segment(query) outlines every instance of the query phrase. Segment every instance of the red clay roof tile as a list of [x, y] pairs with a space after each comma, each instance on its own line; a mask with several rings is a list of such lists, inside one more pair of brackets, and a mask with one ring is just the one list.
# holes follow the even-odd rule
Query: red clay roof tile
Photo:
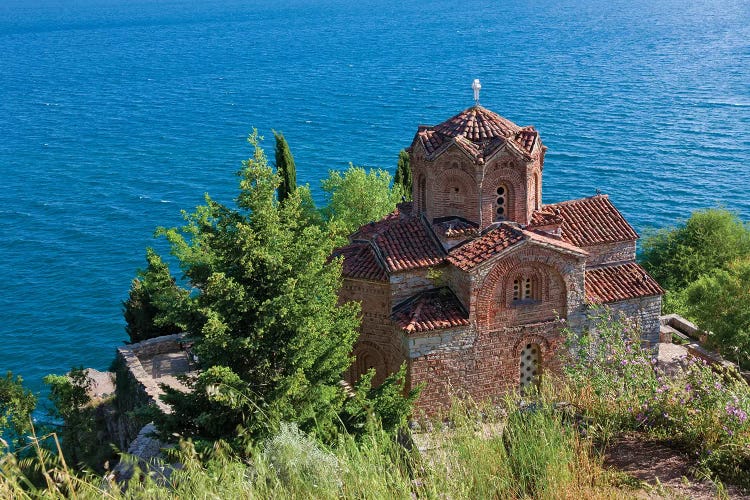
[[400, 271], [436, 265], [444, 261], [445, 255], [441, 246], [428, 231], [421, 218], [414, 218], [391, 220], [382, 225], [379, 233], [373, 240], [379, 249], [385, 261], [388, 271]]
[[342, 272], [343, 276], [353, 278], [380, 281], [387, 281], [387, 275], [369, 242], [355, 242], [337, 249], [333, 252], [332, 257], [344, 256]]
[[420, 126], [417, 135], [428, 156], [434, 156], [448, 147], [452, 143], [456, 144], [469, 154], [475, 157], [487, 157], [509, 140], [523, 154], [530, 155], [539, 141], [539, 133], [532, 127], [521, 127], [495, 113], [480, 106], [475, 106], [465, 110], [434, 127]]
[[454, 294], [447, 288], [441, 288], [422, 292], [403, 303], [396, 306], [392, 314], [393, 321], [402, 329], [408, 332], [420, 332], [469, 325], [469, 319], [468, 314]]
[[452, 249], [449, 253], [448, 260], [450, 263], [463, 270], [469, 270], [490, 258], [501, 251], [525, 239], [523, 231], [504, 224], [488, 231], [480, 237]]
[[548, 224], [551, 216], [558, 215], [562, 218], [561, 228], [562, 232], [561, 236], [563, 240], [573, 245], [583, 248], [599, 244], [636, 240], [638, 235], [611, 202], [607, 195], [597, 195], [592, 197], [568, 201], [550, 205], [545, 205], [541, 210], [534, 212], [528, 227], [531, 229]]
[[615, 302], [633, 298], [661, 295], [665, 292], [659, 285], [642, 267], [635, 263], [628, 263], [619, 265], [597, 268], [585, 271], [585, 289], [586, 297], [589, 302], [599, 304]]

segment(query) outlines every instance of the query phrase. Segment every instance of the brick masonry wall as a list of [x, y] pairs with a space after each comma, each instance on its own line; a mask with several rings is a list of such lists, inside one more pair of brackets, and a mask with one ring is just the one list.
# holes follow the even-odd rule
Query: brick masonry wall
[[425, 383], [416, 405], [416, 413], [429, 415], [448, 409], [453, 397], [462, 398], [469, 397], [476, 401], [497, 400], [509, 390], [518, 388], [520, 383], [520, 351], [528, 344], [536, 344], [540, 347], [542, 374], [559, 372], [560, 362], [557, 353], [564, 340], [558, 322], [547, 322], [537, 324], [478, 332], [475, 327], [447, 330], [429, 335], [417, 335], [409, 337], [410, 355], [410, 382], [412, 387]]
[[[498, 261], [477, 267], [471, 280], [472, 286], [470, 295], [472, 318], [483, 328], [547, 321], [557, 318], [567, 318], [572, 326], [580, 325], [585, 313], [584, 276], [584, 260], [527, 243]], [[540, 288], [537, 301], [512, 305], [512, 283], [517, 276], [526, 274], [535, 277]]]
[[627, 241], [625, 242], [617, 242], [586, 247], [583, 249], [589, 253], [587, 260], [587, 267], [594, 267], [602, 265], [623, 262], [631, 262], [635, 260], [636, 252], [636, 241]]
[[361, 374], [371, 367], [375, 368], [376, 376], [373, 382], [377, 384], [383, 381], [387, 375], [397, 370], [407, 357], [402, 335], [391, 320], [391, 285], [386, 283], [345, 278], [340, 293], [341, 302], [352, 301], [357, 301], [361, 303], [362, 309], [362, 320], [360, 328], [360, 336], [354, 347], [352, 354], [357, 358], [351, 367], [345, 375], [345, 379], [351, 383], [355, 382]]

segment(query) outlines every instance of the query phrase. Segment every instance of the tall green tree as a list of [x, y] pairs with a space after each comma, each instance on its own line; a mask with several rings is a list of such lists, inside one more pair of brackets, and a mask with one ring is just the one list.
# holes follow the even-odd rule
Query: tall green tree
[[708, 341], [730, 360], [738, 362], [745, 368], [750, 368], [750, 257], [735, 261], [724, 268], [717, 268], [701, 276], [687, 288], [687, 303], [691, 317], [705, 330], [713, 332]]
[[391, 186], [391, 176], [387, 171], [380, 169], [372, 169], [368, 171], [361, 167], [351, 165], [345, 172], [330, 171], [328, 178], [322, 181], [322, 188], [327, 196], [327, 205], [323, 210], [324, 218], [333, 224], [342, 234], [347, 235], [358, 229], [361, 225], [378, 220], [395, 209], [397, 203], [401, 200], [402, 192], [400, 185]]
[[37, 400], [33, 393], [23, 386], [23, 379], [19, 376], [15, 377], [9, 370], [4, 378], [0, 377], [0, 438], [3, 434], [17, 444], [21, 444], [22, 438], [31, 430], [31, 414], [36, 407]]
[[187, 298], [187, 292], [178, 287], [167, 266], [156, 252], [149, 247], [146, 251], [147, 269], [138, 271], [138, 276], [132, 281], [128, 299], [123, 302], [123, 312], [126, 323], [126, 330], [132, 343], [140, 342], [147, 339], [181, 332], [183, 328], [172, 322], [174, 305]]
[[297, 189], [296, 178], [296, 168], [294, 160], [286, 140], [281, 132], [273, 131], [275, 142], [275, 160], [277, 172], [281, 177], [281, 182], [278, 188], [278, 199], [283, 202]]
[[701, 276], [717, 269], [726, 269], [729, 264], [735, 260], [750, 255], [750, 227], [734, 213], [723, 209], [707, 209], [694, 212], [684, 224], [674, 228], [667, 228], [648, 235], [643, 239], [641, 261], [644, 267], [658, 282], [667, 289], [664, 306], [665, 312], [678, 312], [687, 315], [685, 289]]
[[397, 167], [394, 179], [394, 184], [399, 185], [404, 196], [409, 200], [411, 200], [412, 190], [412, 173], [410, 165], [410, 155], [406, 149], [402, 149], [399, 153]]
[[346, 395], [339, 383], [341, 375], [351, 363], [350, 353], [357, 334], [359, 307], [356, 303], [339, 304], [340, 261], [328, 259], [335, 243], [324, 227], [310, 223], [305, 206], [310, 193], [306, 187], [296, 189], [281, 203], [275, 194], [281, 178], [269, 166], [256, 131], [248, 138], [254, 150], [253, 157], [244, 162], [236, 208], [230, 208], [206, 196], [206, 203], [185, 216], [186, 223], [182, 228], [163, 229], [158, 232], [167, 238], [186, 278], [197, 291], [184, 303], [183, 321], [196, 339], [195, 349], [204, 370], [191, 384], [192, 394], [169, 389], [164, 399], [173, 409], [171, 414], [159, 416], [158, 426], [166, 433], [177, 432], [183, 435], [203, 439], [235, 439], [238, 427], [249, 436], [265, 435], [284, 421], [297, 423], [301, 429], [323, 434], [333, 432]]

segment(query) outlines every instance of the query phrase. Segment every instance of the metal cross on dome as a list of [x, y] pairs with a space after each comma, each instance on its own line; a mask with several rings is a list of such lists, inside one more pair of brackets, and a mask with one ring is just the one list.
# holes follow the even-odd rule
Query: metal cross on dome
[[478, 106], [479, 104], [479, 93], [481, 89], [481, 85], [479, 79], [474, 79], [473, 84], [472, 82], [472, 87], [474, 95], [475, 104]]

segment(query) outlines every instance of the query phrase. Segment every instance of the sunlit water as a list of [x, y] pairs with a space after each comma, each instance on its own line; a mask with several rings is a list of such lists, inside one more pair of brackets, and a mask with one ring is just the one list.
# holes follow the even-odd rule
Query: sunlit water
[[394, 169], [399, 149], [409, 145], [419, 123], [435, 124], [472, 104], [471, 80], [482, 79], [482, 104], [522, 125], [535, 124], [548, 148], [544, 174], [544, 200], [549, 202], [606, 192], [638, 230], [667, 225], [699, 208], [722, 203], [750, 219], [750, 4], [745, 1], [655, 1], [541, 0], [537, 2], [251, 2], [231, 0], [137, 2], [90, 0], [85, 2], [4, 0], [0, 5], [0, 271], [0, 369], [19, 373], [39, 392], [43, 375], [81, 365], [106, 369], [117, 345], [126, 339], [120, 308], [136, 269], [143, 266], [146, 245], [165, 246], [150, 237], [156, 225], [178, 225], [181, 211], [201, 202], [204, 191], [230, 203], [237, 187], [234, 173], [250, 151], [244, 139], [254, 126], [271, 139], [271, 129], [284, 131], [297, 161], [299, 181], [310, 183], [319, 199], [319, 181], [329, 169], [344, 169], [348, 163]]

